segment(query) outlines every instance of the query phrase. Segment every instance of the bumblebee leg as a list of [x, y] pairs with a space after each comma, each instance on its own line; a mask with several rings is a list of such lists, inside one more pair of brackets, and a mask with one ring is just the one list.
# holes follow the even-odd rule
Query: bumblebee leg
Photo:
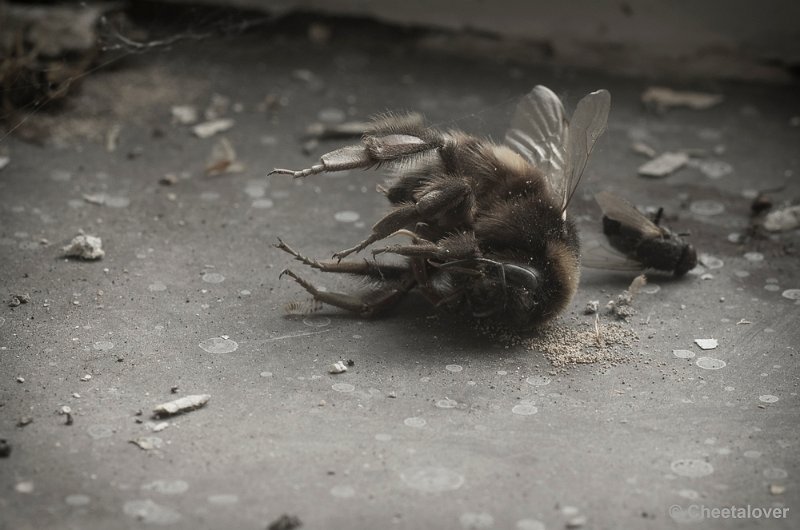
[[418, 239], [412, 239], [412, 245], [394, 245], [372, 250], [373, 256], [384, 253], [389, 253], [412, 257], [418, 257], [443, 261], [459, 260], [479, 256], [480, 253], [473, 233], [466, 233], [452, 235], [441, 239], [438, 243], [434, 243]]
[[416, 282], [408, 280], [398, 287], [388, 288], [381, 291], [356, 295], [334, 292], [321, 291], [300, 277], [290, 270], [285, 269], [280, 276], [287, 275], [306, 290], [315, 300], [364, 316], [373, 316], [395, 304], [415, 286]]
[[322, 155], [320, 163], [306, 169], [296, 170], [275, 168], [269, 174], [286, 174], [296, 178], [301, 178], [315, 174], [376, 166], [382, 163], [396, 161], [443, 147], [448, 143], [447, 137], [438, 131], [421, 127], [412, 123], [401, 126], [387, 122], [387, 125], [376, 126], [374, 131], [366, 133], [361, 144], [344, 147]]
[[335, 253], [333, 258], [340, 260], [348, 255], [362, 250], [371, 244], [387, 237], [400, 230], [426, 219], [443, 219], [458, 224], [469, 219], [474, 201], [471, 188], [465, 182], [458, 180], [444, 182], [438, 189], [432, 189], [419, 198], [417, 202], [398, 205], [394, 209], [375, 224], [372, 229], [372, 233], [364, 240], [354, 247]]
[[374, 261], [370, 261], [364, 260], [354, 261], [317, 260], [306, 257], [292, 248], [278, 237], [278, 243], [273, 246], [295, 257], [295, 259], [308, 266], [323, 272], [340, 273], [359, 275], [381, 279], [397, 279], [410, 272], [409, 266], [401, 265], [380, 264]]

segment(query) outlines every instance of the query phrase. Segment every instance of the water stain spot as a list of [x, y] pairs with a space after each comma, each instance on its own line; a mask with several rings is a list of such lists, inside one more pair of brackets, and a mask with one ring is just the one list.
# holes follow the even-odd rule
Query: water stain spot
[[349, 393], [354, 391], [355, 389], [354, 385], [347, 383], [335, 383], [330, 387], [335, 391], [343, 393]]
[[228, 505], [233, 505], [239, 503], [239, 497], [234, 494], [215, 494], [207, 497], [208, 503], [221, 506]]
[[748, 252], [744, 254], [744, 258], [748, 261], [753, 262], [760, 262], [764, 261], [764, 256], [762, 253], [758, 252]]
[[704, 460], [692, 459], [680, 459], [672, 462], [670, 466], [672, 472], [679, 476], [696, 478], [706, 476], [712, 474], [714, 470], [712, 465]]
[[683, 489], [678, 491], [678, 495], [684, 498], [691, 500], [695, 500], [700, 498], [700, 494], [696, 490], [688, 489]]
[[354, 488], [350, 486], [346, 485], [338, 485], [331, 488], [330, 493], [333, 496], [338, 498], [345, 499], [353, 498], [356, 493]]
[[404, 424], [409, 427], [417, 428], [421, 428], [425, 426], [427, 422], [424, 418], [418, 417], [409, 417], [404, 420]]
[[788, 473], [786, 470], [779, 468], [768, 468], [763, 470], [763, 476], [768, 479], [773, 480], [779, 480], [784, 479], [788, 477]]
[[695, 364], [699, 367], [708, 370], [718, 370], [723, 368], [726, 366], [726, 362], [721, 360], [710, 357], [701, 357], [697, 359]]
[[800, 300], [800, 289], [788, 289], [783, 291], [782, 296], [785, 298], [792, 300]]
[[721, 214], [725, 211], [725, 206], [720, 202], [713, 200], [699, 200], [690, 204], [690, 211], [695, 214], [703, 216], [713, 216]]
[[675, 357], [683, 359], [690, 359], [695, 357], [695, 353], [689, 350], [687, 350], [677, 349], [672, 352]]
[[755, 459], [760, 458], [763, 454], [759, 451], [755, 450], [748, 450], [743, 453], [744, 458]]
[[261, 377], [268, 378], [273, 376], [273, 373], [269, 371], [262, 371], [260, 374]]
[[512, 409], [512, 413], [519, 415], [533, 415], [538, 413], [538, 407], [537, 407], [530, 403], [521, 403], [516, 405]]
[[423, 467], [419, 468], [411, 468], [401, 473], [401, 480], [408, 486], [419, 491], [427, 493], [437, 493], [456, 490], [462, 487], [465, 481], [463, 476], [453, 471], [443, 467]]
[[779, 397], [778, 397], [774, 395], [761, 395], [758, 400], [764, 403], [774, 403], [778, 401], [779, 401]]
[[189, 489], [189, 485], [186, 481], [180, 480], [173, 480], [159, 479], [140, 486], [143, 491], [151, 491], [162, 494], [171, 495], [175, 495], [184, 493]]
[[454, 400], [447, 398], [436, 401], [436, 406], [439, 408], [445, 409], [449, 409], [456, 408], [458, 403]]
[[75, 507], [79, 507], [88, 505], [91, 501], [90, 497], [84, 494], [73, 494], [67, 495], [64, 499], [64, 501], [67, 505]]
[[551, 384], [551, 378], [546, 376], [538, 375], [534, 375], [526, 378], [526, 383], [532, 386], [545, 386]]
[[275, 205], [272, 199], [266, 198], [263, 198], [252, 201], [252, 207], [258, 209], [267, 209], [271, 208]]
[[463, 528], [469, 530], [477, 530], [491, 528], [494, 524], [494, 519], [491, 514], [484, 512], [474, 513], [476, 512], [465, 512], [459, 517], [459, 521], [462, 527]]
[[457, 373], [462, 371], [463, 369], [464, 368], [460, 365], [454, 364], [450, 364], [445, 366], [445, 369], [453, 373]]
[[516, 530], [546, 530], [545, 524], [538, 520], [534, 519], [522, 519], [517, 522], [515, 526]]
[[219, 337], [214, 337], [205, 340], [199, 343], [199, 347], [208, 353], [221, 354], [232, 353], [238, 349], [238, 343], [230, 339]]
[[262, 183], [250, 183], [245, 187], [244, 192], [250, 197], [254, 199], [262, 198], [266, 193], [266, 186]]
[[763, 288], [768, 291], [772, 292], [776, 292], [780, 290], [780, 286], [773, 284], [765, 284]]
[[152, 292], [159, 292], [166, 291], [167, 287], [164, 283], [160, 282], [154, 282], [148, 286], [148, 289]]
[[95, 439], [99, 439], [108, 438], [112, 436], [114, 431], [112, 427], [108, 425], [100, 424], [94, 424], [96, 425], [91, 425], [86, 429], [91, 438]]
[[93, 349], [100, 351], [105, 351], [110, 350], [114, 348], [114, 343], [110, 341], [96, 341], [93, 345]]
[[383, 433], [379, 433], [374, 436], [375, 440], [382, 442], [388, 442], [392, 440], [392, 436], [388, 434]]
[[329, 317], [319, 316], [310, 316], [303, 319], [303, 324], [309, 327], [316, 328], [320, 328], [328, 326], [331, 324], [331, 320]]
[[148, 499], [144, 500], [133, 500], [125, 502], [123, 506], [123, 512], [127, 515], [146, 524], [165, 525], [173, 524], [179, 521], [183, 517], [180, 513], [169, 507], [160, 505]]
[[207, 272], [202, 275], [202, 280], [207, 283], [216, 284], [221, 283], [226, 280], [222, 274], [214, 272]]
[[334, 214], [335, 221], [346, 223], [354, 223], [360, 219], [360, 214], [354, 211], [339, 211]]

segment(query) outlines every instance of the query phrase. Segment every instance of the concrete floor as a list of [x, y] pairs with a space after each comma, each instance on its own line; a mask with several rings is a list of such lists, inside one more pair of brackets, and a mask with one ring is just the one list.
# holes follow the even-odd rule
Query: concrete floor
[[[799, 128], [789, 122], [800, 113], [795, 87], [702, 84], [689, 87], [724, 93], [724, 103], [704, 111], [677, 109], [660, 116], [643, 110], [638, 98], [651, 81], [548, 68], [518, 67], [415, 49], [413, 37], [381, 28], [345, 25], [328, 44], [312, 43], [301, 34], [266, 31], [186, 43], [132, 57], [87, 77], [63, 114], [30, 116], [50, 129], [53, 137], [42, 147], [5, 136], [0, 146], [11, 162], [0, 174], [0, 293], [30, 295], [31, 302], [0, 312], [0, 434], [13, 448], [0, 462], [0, 528], [263, 528], [283, 514], [296, 515], [307, 529], [406, 528], [589, 528], [672, 528], [685, 521], [697, 528], [796, 528], [800, 510], [798, 442], [798, 357], [800, 305], [781, 293], [800, 287], [797, 231], [732, 243], [728, 234], [747, 231], [751, 191], [787, 184], [776, 200], [800, 197]], [[279, 235], [310, 255], [324, 257], [361, 239], [387, 206], [374, 188], [381, 175], [363, 171], [298, 181], [264, 175], [273, 167], [304, 167], [343, 142], [323, 142], [304, 154], [300, 137], [307, 124], [323, 119], [362, 119], [385, 109], [421, 109], [433, 123], [499, 135], [515, 99], [536, 84], [550, 85], [572, 105], [587, 91], [608, 87], [614, 100], [608, 131], [598, 145], [573, 208], [585, 226], [599, 225], [591, 193], [609, 188], [644, 206], [664, 206], [671, 226], [686, 231], [713, 269], [700, 269], [677, 281], [655, 275], [627, 324], [641, 340], [622, 354], [631, 361], [608, 365], [574, 365], [556, 371], [540, 352], [499, 343], [411, 298], [385, 319], [363, 321], [329, 308], [306, 318], [284, 315], [285, 303], [304, 299], [297, 285], [277, 277], [291, 259], [270, 246]], [[701, 148], [733, 170], [715, 179], [690, 166], [658, 181], [637, 177], [636, 168], [646, 160], [630, 149], [639, 140], [660, 151]], [[171, 123], [171, 106], [191, 104], [205, 110], [215, 93], [230, 98], [233, 128], [210, 139], [195, 138], [188, 126]], [[628, 285], [632, 275], [589, 271], [562, 322], [581, 330], [594, 322], [581, 311], [589, 299], [604, 302]], [[210, 394], [206, 407], [170, 419], [167, 429], [153, 433], [149, 413], [156, 404], [189, 394]], [[102, 238], [106, 256], [97, 262], [65, 261], [59, 249], [81, 230]], [[243, 172], [212, 177], [204, 174], [212, 147], [224, 135], [236, 150]], [[719, 518], [710, 509], [750, 506], [749, 517]], [[305, 272], [318, 283], [342, 290], [352, 281]], [[347, 373], [330, 376], [328, 366], [341, 358], [356, 362]], [[756, 518], [756, 509], [788, 508], [783, 519]], [[145, 451], [129, 441], [157, 436], [161, 446]], [[700, 351], [696, 338], [717, 338], [716, 350]], [[117, 147], [109, 151], [106, 138], [119, 125]], [[57, 411], [66, 404], [72, 411], [72, 426]], [[171, 187], [158, 183], [169, 172], [178, 176]], [[103, 193], [100, 205], [82, 198]]]

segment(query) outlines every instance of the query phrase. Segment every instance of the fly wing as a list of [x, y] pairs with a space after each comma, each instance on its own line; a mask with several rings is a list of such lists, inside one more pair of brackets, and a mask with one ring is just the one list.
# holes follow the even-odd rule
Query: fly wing
[[564, 213], [579, 183], [588, 161], [589, 156], [597, 140], [605, 130], [610, 109], [610, 93], [606, 90], [599, 90], [589, 94], [580, 100], [570, 121], [566, 144], [566, 165], [561, 188], [555, 188], [561, 190], [562, 204], [562, 213]]
[[595, 194], [595, 199], [600, 206], [605, 216], [623, 225], [640, 233], [645, 237], [662, 237], [662, 230], [630, 203], [619, 197], [607, 191], [603, 191]]
[[594, 269], [599, 269], [615, 271], [641, 271], [646, 269], [647, 267], [635, 260], [629, 258], [617, 251], [606, 246], [598, 246], [583, 249], [581, 256], [581, 266]]
[[568, 126], [563, 105], [558, 96], [545, 86], [538, 85], [519, 102], [511, 121], [511, 125], [505, 136], [505, 143], [544, 174], [554, 193], [561, 196], [565, 171]]

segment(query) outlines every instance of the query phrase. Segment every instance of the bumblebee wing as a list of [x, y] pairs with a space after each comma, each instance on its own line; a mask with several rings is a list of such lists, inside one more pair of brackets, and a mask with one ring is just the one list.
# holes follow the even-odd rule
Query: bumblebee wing
[[563, 105], [558, 96], [546, 87], [538, 85], [520, 101], [512, 118], [510, 128], [505, 135], [505, 143], [543, 173], [554, 191], [560, 195], [565, 172], [566, 146], [568, 127]]
[[595, 194], [595, 199], [600, 206], [605, 216], [641, 233], [645, 237], [662, 237], [662, 230], [630, 203], [619, 197], [607, 191], [603, 191]]
[[606, 246], [601, 245], [597, 245], [592, 247], [586, 248], [582, 251], [581, 260], [581, 265], [588, 268], [618, 271], [640, 271], [646, 269], [644, 265], [637, 261], [629, 258], [621, 253]]
[[589, 156], [597, 140], [605, 130], [611, 103], [610, 94], [607, 90], [599, 90], [589, 94], [580, 100], [570, 121], [566, 144], [566, 165], [561, 188], [556, 188], [562, 190], [562, 213], [564, 213], [579, 183], [588, 161]]

